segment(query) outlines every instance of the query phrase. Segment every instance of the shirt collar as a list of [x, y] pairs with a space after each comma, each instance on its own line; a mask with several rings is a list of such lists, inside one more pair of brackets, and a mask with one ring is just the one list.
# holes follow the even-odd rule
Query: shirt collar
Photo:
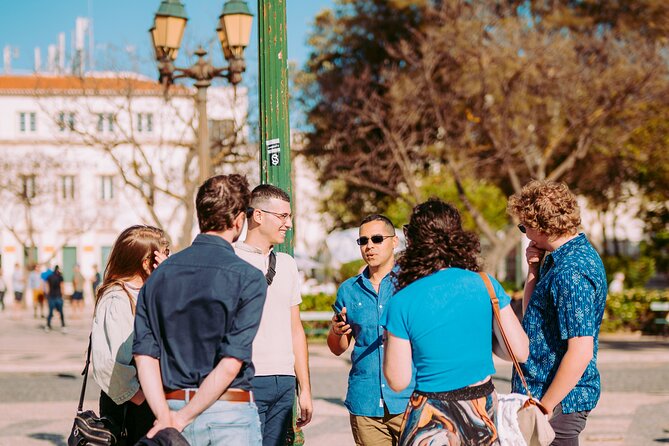
[[[369, 266], [366, 266], [361, 273], [358, 274], [357, 279], [359, 282], [371, 285], [371, 282], [369, 278]], [[399, 272], [399, 265], [395, 264], [393, 268], [381, 281], [381, 284], [388, 280], [390, 280], [395, 277], [396, 277]]]
[[565, 243], [552, 252], [551, 255], [554, 263], [559, 263], [563, 259], [571, 254], [574, 250], [583, 245], [587, 243], [587, 239], [584, 233], [580, 233], [579, 235]]
[[199, 233], [193, 242], [193, 244], [207, 244], [216, 245], [222, 247], [231, 251], [234, 251], [232, 245], [226, 240], [216, 235]]
[[[235, 244], [235, 248], [237, 248], [243, 251], [244, 251], [256, 254], [264, 255], [261, 249], [254, 246], [248, 244], [244, 241], [238, 240]], [[266, 256], [268, 256], [270, 252], [274, 251], [273, 250], [273, 246], [272, 246]]]

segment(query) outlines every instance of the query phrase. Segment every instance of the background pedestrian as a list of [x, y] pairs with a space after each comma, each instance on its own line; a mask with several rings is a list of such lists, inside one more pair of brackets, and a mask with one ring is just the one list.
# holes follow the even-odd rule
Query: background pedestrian
[[51, 331], [52, 328], [51, 323], [54, 311], [58, 311], [60, 315], [62, 332], [66, 334], [66, 329], [63, 306], [63, 294], [64, 280], [62, 274], [58, 265], [56, 265], [52, 273], [47, 277], [47, 285], [48, 289], [47, 296], [49, 311], [47, 318], [47, 323], [45, 327], [45, 331]]
[[45, 318], [45, 312], [44, 306], [45, 296], [45, 282], [41, 277], [39, 264], [34, 264], [32, 267], [28, 277], [28, 284], [32, 294], [33, 300], [33, 311], [35, 320], [38, 316], [38, 311], [41, 318]]
[[73, 277], [72, 281], [73, 289], [73, 293], [71, 297], [72, 307], [72, 316], [74, 319], [78, 319], [83, 311], [84, 301], [83, 303], [84, 278], [80, 270], [80, 266], [76, 263], [73, 269]]
[[1, 311], [5, 311], [5, 306], [4, 297], [7, 289], [6, 284], [3, 273], [2, 268], [0, 268], [0, 305]]
[[22, 312], [24, 308], [24, 294], [26, 283], [26, 277], [25, 272], [22, 266], [17, 262], [14, 266], [14, 270], [12, 276], [12, 286], [14, 295], [13, 316], [14, 319], [19, 319]]

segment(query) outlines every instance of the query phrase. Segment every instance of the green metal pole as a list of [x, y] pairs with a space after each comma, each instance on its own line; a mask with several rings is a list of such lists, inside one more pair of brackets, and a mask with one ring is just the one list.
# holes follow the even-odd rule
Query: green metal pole
[[[274, 185], [286, 191], [291, 197], [291, 202], [294, 197], [291, 176], [290, 129], [288, 100], [289, 94], [287, 56], [286, 12], [286, 0], [258, 0], [259, 72], [260, 128], [260, 183]], [[293, 231], [289, 231], [285, 243], [275, 248], [279, 251], [293, 255]]]

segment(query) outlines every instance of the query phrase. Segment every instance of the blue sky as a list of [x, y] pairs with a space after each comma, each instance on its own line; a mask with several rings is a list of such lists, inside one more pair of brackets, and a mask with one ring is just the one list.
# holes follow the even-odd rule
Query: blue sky
[[[151, 57], [151, 46], [148, 31], [161, 0], [17, 0], [4, 2], [0, 19], [0, 48], [9, 45], [18, 48], [19, 57], [11, 61], [14, 72], [32, 72], [34, 47], [40, 46], [42, 54], [42, 66], [46, 64], [48, 45], [57, 43], [58, 32], [66, 32], [68, 52], [76, 16], [89, 16], [89, 7], [93, 17], [96, 48], [96, 69], [120, 68], [134, 69], [150, 76], [157, 76]], [[333, 6], [335, 0], [287, 0], [288, 40], [288, 58], [302, 66], [308, 55], [306, 40], [314, 17], [321, 9]], [[216, 21], [221, 11], [224, 0], [183, 0], [189, 19], [183, 47], [192, 49], [201, 43], [205, 44], [215, 38]], [[246, 52], [248, 71], [248, 79], [252, 84], [257, 75], [257, 19], [255, 19], [251, 43]], [[212, 44], [215, 63], [223, 64], [220, 46]], [[247, 0], [248, 5], [257, 18], [257, 0]], [[125, 51], [133, 47], [138, 56], [131, 58], [125, 57]], [[186, 58], [180, 55], [176, 65], [187, 65]], [[131, 65], [130, 60], [138, 61]]]

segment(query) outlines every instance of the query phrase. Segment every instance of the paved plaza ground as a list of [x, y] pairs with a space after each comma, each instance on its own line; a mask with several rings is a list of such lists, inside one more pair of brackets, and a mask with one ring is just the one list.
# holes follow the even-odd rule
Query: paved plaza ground
[[[78, 398], [81, 381], [79, 375], [83, 365], [90, 321], [90, 306], [84, 318], [69, 321], [68, 333], [61, 333], [58, 319], [54, 319], [54, 330], [48, 333], [43, 330], [44, 321], [26, 313], [21, 320], [12, 320], [10, 311], [0, 312], [0, 446], [65, 446]], [[603, 393], [599, 405], [591, 414], [581, 442], [585, 446], [648, 446], [669, 443], [669, 339], [628, 336], [603, 336], [600, 347], [599, 364], [602, 375]], [[307, 444], [315, 446], [353, 446], [347, 410], [343, 407], [349, 366], [348, 356], [334, 357], [323, 343], [311, 343], [310, 348], [311, 371], [315, 397], [315, 417], [305, 431]], [[499, 391], [505, 392], [509, 390], [510, 364], [496, 361], [497, 371], [495, 382]], [[86, 407], [97, 409], [98, 387], [90, 380]]]

